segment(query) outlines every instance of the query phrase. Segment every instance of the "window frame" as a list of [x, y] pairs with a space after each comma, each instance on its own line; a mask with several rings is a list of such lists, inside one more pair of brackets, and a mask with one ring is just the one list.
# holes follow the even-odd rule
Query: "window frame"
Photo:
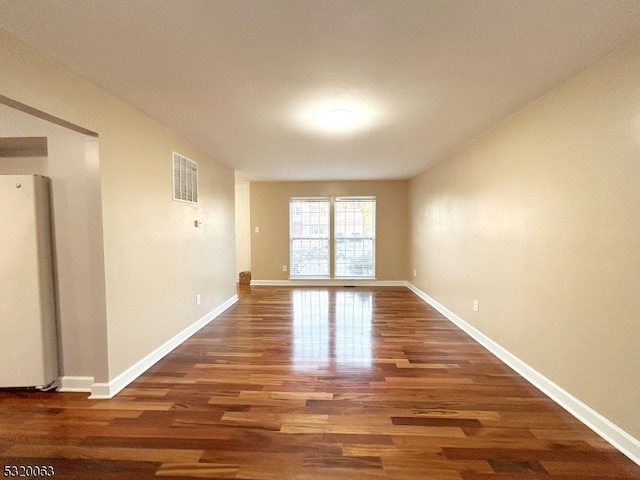
[[[334, 279], [361, 279], [370, 280], [376, 278], [376, 208], [377, 204], [375, 196], [341, 196], [335, 198], [332, 204], [334, 238], [333, 239], [333, 267], [332, 271]], [[355, 225], [355, 221], [348, 225], [346, 221], [339, 226], [338, 204], [358, 203], [358, 202], [372, 205], [368, 221], [370, 224], [368, 230], [366, 225], [367, 219], [363, 217], [362, 222], [361, 229], [356, 228], [360, 233], [359, 235], [353, 234], [349, 236], [338, 237], [340, 230], [349, 226], [353, 229]], [[370, 263], [360, 261], [355, 263], [361, 263], [360, 267], [366, 270], [370, 270], [370, 274], [362, 275], [351, 273], [339, 273], [342, 269], [339, 265], [345, 263], [338, 260], [338, 255], [344, 252], [339, 252], [338, 245], [339, 239], [361, 244], [359, 250], [355, 244], [349, 250], [355, 253], [369, 253], [370, 257]], [[371, 244], [371, 248], [363, 248], [368, 240]], [[353, 258], [352, 261], [358, 260]]]
[[[329, 197], [292, 197], [289, 201], [289, 268], [290, 278], [297, 279], [331, 278], [331, 201]], [[297, 253], [300, 249], [296, 248], [295, 244], [299, 242], [303, 242], [306, 240], [312, 243], [320, 243], [319, 250], [324, 248], [321, 244], [322, 240], [326, 242], [326, 273], [323, 272], [297, 273], [301, 267], [297, 259]], [[305, 212], [303, 208], [297, 208], [306, 203], [310, 204], [315, 203], [326, 207], [326, 223], [314, 223], [301, 221], [294, 223], [294, 217], [307, 215], [308, 218], [315, 212]], [[312, 230], [311, 234], [304, 234], [305, 228]], [[295, 234], [298, 228], [301, 230], [302, 234]], [[326, 228], [326, 233], [321, 231], [322, 227]], [[324, 212], [318, 212], [321, 216]]]
[[[294, 280], [299, 279], [376, 280], [376, 212], [377, 202], [375, 196], [338, 196], [334, 197], [290, 197], [289, 205], [289, 278]], [[339, 242], [346, 237], [337, 237], [340, 232], [346, 232], [347, 225], [340, 223], [340, 215], [336, 214], [339, 204], [347, 204], [351, 202], [368, 202], [372, 205], [368, 221], [370, 225], [366, 235], [358, 236], [351, 235], [345, 238], [353, 243], [352, 247], [348, 250], [353, 253], [363, 253], [369, 257], [369, 263], [364, 262], [362, 267], [367, 274], [354, 274], [352, 269], [348, 274], [344, 271], [346, 264], [343, 257], [338, 258], [338, 254], [344, 254], [344, 250], [339, 249]], [[319, 245], [318, 250], [327, 250], [324, 258], [326, 262], [326, 270], [313, 272], [301, 273], [301, 266], [299, 259], [301, 248], [296, 248], [295, 243], [306, 240], [314, 241], [324, 241], [325, 245]], [[326, 218], [326, 223], [311, 222], [308, 218], [306, 222], [298, 218], [306, 214], [300, 205], [307, 203], [317, 202], [327, 207]], [[304, 233], [305, 228], [313, 230], [307, 234], [295, 234], [299, 228]], [[361, 225], [359, 231], [365, 233], [366, 225]], [[319, 260], [317, 256], [311, 258], [312, 262]], [[366, 242], [370, 242], [370, 247], [365, 248]], [[350, 224], [352, 234], [355, 227]]]

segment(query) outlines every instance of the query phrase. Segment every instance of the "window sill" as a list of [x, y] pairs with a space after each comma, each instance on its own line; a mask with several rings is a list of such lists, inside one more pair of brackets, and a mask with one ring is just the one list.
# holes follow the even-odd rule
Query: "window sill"
[[304, 281], [305, 280], [317, 280], [340, 281], [359, 281], [357, 280], [366, 281], [372, 281], [376, 280], [376, 277], [333, 277], [303, 276], [296, 276], [294, 277], [292, 276], [288, 279], [292, 281], [300, 280]]
[[332, 278], [328, 276], [291, 276], [290, 275], [289, 280], [331, 280]]

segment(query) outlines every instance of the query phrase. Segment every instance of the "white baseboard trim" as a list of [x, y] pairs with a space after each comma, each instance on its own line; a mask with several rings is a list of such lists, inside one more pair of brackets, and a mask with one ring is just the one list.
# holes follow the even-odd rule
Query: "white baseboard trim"
[[234, 295], [218, 307], [184, 330], [123, 372], [107, 383], [93, 383], [91, 386], [91, 394], [90, 399], [108, 399], [114, 396], [139, 376], [170, 352], [238, 301], [238, 296]]
[[372, 280], [350, 279], [290, 279], [288, 280], [251, 280], [251, 286], [337, 286], [383, 286], [381, 287], [400, 286], [405, 287], [409, 284], [403, 280]]
[[92, 386], [94, 382], [94, 377], [86, 376], [61, 376], [58, 380], [58, 386], [57, 391], [62, 392], [79, 392], [90, 393]]
[[637, 464], [640, 465], [640, 441], [625, 431], [534, 369], [487, 336], [409, 282], [406, 286], [423, 300], [464, 331], [510, 367], [596, 433], [602, 437]]

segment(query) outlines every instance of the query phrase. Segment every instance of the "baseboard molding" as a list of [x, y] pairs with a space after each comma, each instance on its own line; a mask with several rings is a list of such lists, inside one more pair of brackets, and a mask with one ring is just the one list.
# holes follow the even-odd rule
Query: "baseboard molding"
[[58, 380], [58, 386], [57, 391], [62, 392], [79, 392], [90, 393], [94, 382], [94, 377], [86, 376], [61, 376]]
[[400, 286], [405, 287], [409, 284], [403, 280], [372, 280], [350, 279], [291, 279], [289, 280], [251, 280], [251, 286], [371, 286], [392, 287]]
[[139, 376], [174, 349], [238, 301], [238, 296], [234, 295], [218, 307], [184, 330], [152, 352], [135, 364], [107, 383], [93, 383], [91, 386], [91, 394], [90, 399], [108, 399], [114, 396]]
[[437, 310], [449, 320], [468, 334], [501, 360], [592, 430], [606, 440], [634, 462], [640, 466], [640, 441], [625, 431], [534, 369], [487, 336], [412, 284], [407, 282], [407, 287], [423, 300]]

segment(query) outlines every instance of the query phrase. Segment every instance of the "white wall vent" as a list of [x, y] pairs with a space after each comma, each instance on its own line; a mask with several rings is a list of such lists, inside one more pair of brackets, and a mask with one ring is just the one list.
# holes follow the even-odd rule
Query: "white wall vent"
[[197, 163], [173, 151], [173, 196], [174, 200], [197, 204], [198, 202], [198, 167]]

